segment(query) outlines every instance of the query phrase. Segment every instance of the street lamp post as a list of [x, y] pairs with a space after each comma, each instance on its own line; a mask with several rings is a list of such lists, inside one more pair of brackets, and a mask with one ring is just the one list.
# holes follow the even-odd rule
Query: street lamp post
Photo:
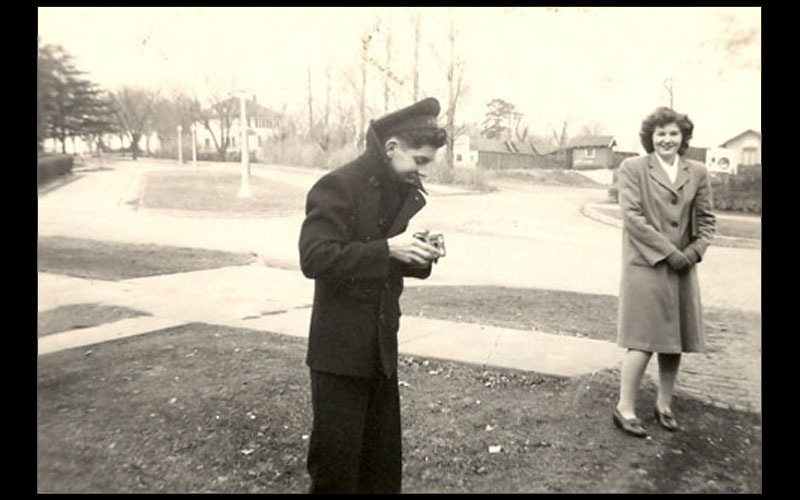
[[197, 137], [196, 134], [196, 124], [192, 123], [191, 127], [192, 139], [192, 158], [193, 168], [197, 168], [196, 144]]
[[178, 146], [178, 162], [180, 166], [182, 163], [182, 126], [178, 124], [177, 128]]
[[241, 153], [242, 175], [240, 189], [238, 195], [239, 198], [249, 198], [251, 194], [250, 187], [249, 151], [248, 142], [248, 130], [246, 118], [246, 97], [244, 93], [241, 93], [240, 101], [241, 103], [240, 124], [241, 138], [240, 143]]

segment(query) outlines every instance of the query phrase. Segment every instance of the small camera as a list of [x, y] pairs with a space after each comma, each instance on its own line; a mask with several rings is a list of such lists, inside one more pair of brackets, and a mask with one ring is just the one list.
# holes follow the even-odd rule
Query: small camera
[[440, 257], [444, 257], [446, 254], [444, 239], [444, 235], [440, 233], [433, 234], [427, 232], [420, 232], [414, 233], [414, 237], [436, 248]]

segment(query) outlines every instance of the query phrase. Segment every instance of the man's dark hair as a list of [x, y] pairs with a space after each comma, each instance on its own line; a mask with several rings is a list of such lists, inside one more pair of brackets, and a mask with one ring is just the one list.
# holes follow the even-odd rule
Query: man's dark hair
[[428, 129], [414, 130], [399, 132], [393, 135], [399, 139], [409, 147], [416, 149], [426, 145], [439, 148], [445, 144], [447, 137], [446, 129], [440, 128], [438, 129]]
[[643, 120], [639, 134], [641, 143], [647, 153], [651, 153], [654, 151], [653, 140], [653, 134], [657, 126], [665, 126], [672, 123], [677, 124], [681, 132], [682, 137], [682, 141], [677, 153], [681, 155], [689, 148], [689, 141], [692, 137], [694, 125], [687, 115], [679, 113], [670, 108], [664, 107], [659, 107]]

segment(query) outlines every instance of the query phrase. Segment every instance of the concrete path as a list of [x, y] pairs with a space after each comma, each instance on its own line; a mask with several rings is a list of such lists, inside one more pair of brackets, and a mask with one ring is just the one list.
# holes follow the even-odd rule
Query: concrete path
[[[39, 234], [259, 253], [258, 264], [108, 282], [39, 273], [38, 311], [75, 303], [102, 303], [134, 308], [152, 315], [44, 337], [39, 340], [40, 355], [193, 322], [203, 322], [306, 337], [314, 284], [298, 272], [296, 242], [303, 213], [267, 218], [222, 218], [188, 217], [134, 209], [142, 173], [175, 166], [141, 161], [137, 164], [116, 164], [109, 170], [90, 173], [39, 198]], [[597, 191], [528, 188], [500, 196], [470, 195], [459, 191], [430, 187], [429, 207], [421, 213], [419, 223], [448, 232], [448, 254], [428, 281], [407, 280], [407, 286], [452, 285], [495, 285], [563, 289], [580, 292], [617, 294], [619, 242], [616, 229], [588, 219], [580, 214], [581, 203]], [[575, 376], [618, 366], [623, 352], [614, 343], [552, 334], [405, 316], [401, 317], [400, 353], [462, 361], [476, 364], [521, 369], [562, 376]], [[740, 363], [709, 363], [707, 358], [686, 356], [678, 389], [723, 406], [760, 411], [760, 334], [738, 354]], [[705, 258], [702, 277], [704, 305], [760, 311], [760, 265], [760, 251], [711, 247]], [[291, 186], [308, 188], [322, 172], [279, 167], [254, 168], [254, 174]], [[488, 210], [494, 221], [489, 227], [482, 223]], [[653, 377], [657, 365], [652, 362], [647, 372]], [[729, 276], [732, 265], [739, 275]], [[531, 212], [519, 213], [522, 205]], [[731, 374], [727, 367], [740, 370]]]

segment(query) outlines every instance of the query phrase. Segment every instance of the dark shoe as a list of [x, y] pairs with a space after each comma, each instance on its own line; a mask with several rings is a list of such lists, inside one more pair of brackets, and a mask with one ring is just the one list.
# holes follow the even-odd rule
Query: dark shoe
[[613, 420], [616, 426], [627, 433], [637, 437], [647, 437], [647, 433], [641, 424], [641, 422], [638, 418], [626, 419], [621, 415], [617, 409], [615, 409], [613, 415]]
[[655, 407], [654, 412], [656, 419], [661, 426], [668, 431], [673, 432], [679, 430], [679, 425], [674, 415], [671, 410], [661, 411], [656, 408]]

